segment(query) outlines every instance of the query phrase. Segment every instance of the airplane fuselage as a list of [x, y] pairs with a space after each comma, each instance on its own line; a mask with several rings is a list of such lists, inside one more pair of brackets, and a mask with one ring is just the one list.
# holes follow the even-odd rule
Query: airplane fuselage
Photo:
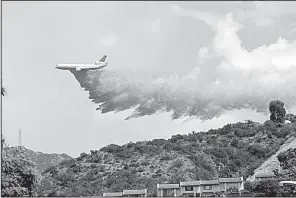
[[104, 67], [108, 66], [108, 63], [106, 62], [98, 64], [59, 64], [55, 67], [58, 69], [63, 70], [78, 70], [76, 71], [83, 70], [96, 70], [104, 68]]

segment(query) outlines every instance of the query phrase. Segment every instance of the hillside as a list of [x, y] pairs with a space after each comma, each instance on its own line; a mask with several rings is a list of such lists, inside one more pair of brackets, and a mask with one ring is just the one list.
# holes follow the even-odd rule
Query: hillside
[[244, 176], [245, 178], [253, 175], [255, 170], [278, 151], [281, 146], [296, 132], [296, 124], [276, 125], [272, 122], [268, 121], [263, 124], [255, 123], [250, 120], [244, 123], [229, 124], [220, 129], [197, 133], [193, 132], [187, 135], [175, 135], [167, 140], [161, 139], [132, 143], [120, 146], [114, 144], [104, 147], [99, 150], [90, 152], [90, 154], [83, 153], [78, 158], [65, 161], [56, 166], [52, 166], [43, 172], [44, 178], [38, 188], [39, 195], [44, 196], [48, 195], [53, 196], [81, 196], [102, 195], [103, 192], [109, 192], [120, 191], [125, 189], [148, 188], [148, 196], [155, 196], [156, 190], [156, 184], [159, 182], [171, 182], [175, 183], [180, 181], [204, 179], [213, 179], [219, 177], [231, 177]]
[[[24, 147], [23, 146], [22, 151], [28, 158], [28, 159], [36, 164], [36, 168], [42, 172], [51, 166], [56, 165], [63, 161], [64, 160], [68, 160], [73, 158], [65, 154], [58, 154], [52, 153], [54, 154], [48, 154], [40, 152], [36, 152]], [[7, 151], [10, 152], [11, 152], [18, 148], [14, 147], [10, 147], [5, 149], [9, 150]]]
[[[278, 155], [278, 159], [281, 167], [280, 176], [285, 179], [295, 181], [296, 179], [296, 146], [294, 146], [294, 147], [282, 152]], [[295, 194], [296, 196], [296, 192], [294, 192]]]
[[277, 152], [268, 159], [259, 167], [254, 171], [254, 175], [252, 175], [249, 179], [249, 181], [254, 181], [255, 177], [255, 174], [270, 173], [275, 172], [273, 171], [279, 170], [279, 172], [282, 168], [278, 159], [279, 154], [288, 150], [288, 149], [295, 148], [296, 148], [296, 137], [292, 136], [280, 147], [280, 148]]

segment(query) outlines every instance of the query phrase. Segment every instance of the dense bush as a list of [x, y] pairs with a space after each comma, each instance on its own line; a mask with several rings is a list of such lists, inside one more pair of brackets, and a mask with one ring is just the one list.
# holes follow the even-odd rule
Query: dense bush
[[264, 122], [264, 127], [269, 131], [273, 132], [277, 130], [277, 126], [276, 125], [273, 121], [269, 120], [268, 120]]
[[234, 128], [233, 130], [235, 135], [238, 137], [242, 138], [243, 137], [251, 137], [255, 136], [256, 132], [257, 131], [249, 129]]
[[278, 138], [283, 138], [285, 137], [292, 132], [293, 129], [292, 128], [287, 126], [284, 126], [278, 130], [273, 131], [273, 135], [274, 135]]
[[165, 155], [161, 157], [160, 160], [170, 160], [172, 158], [168, 155]]
[[146, 142], [148, 143], [146, 144], [151, 145], [159, 147], [159, 146], [163, 146], [167, 141], [164, 139], [155, 139], [151, 141]]
[[100, 151], [102, 151], [114, 154], [115, 153], [122, 151], [122, 150], [121, 146], [115, 144], [111, 144], [107, 146], [100, 149]]
[[231, 144], [230, 145], [234, 147], [237, 147], [238, 145], [239, 138], [238, 140], [238, 138], [234, 138], [231, 140]]
[[169, 140], [170, 142], [175, 143], [179, 140], [182, 140], [183, 139], [183, 135], [177, 134], [178, 135], [173, 135]]
[[265, 156], [267, 152], [267, 150], [261, 145], [256, 143], [252, 145], [250, 145], [248, 149], [250, 153], [260, 158], [265, 157]]
[[232, 129], [232, 128], [231, 124], [228, 124], [222, 127], [222, 128], [217, 130], [220, 135], [225, 135], [230, 133]]
[[286, 120], [288, 120], [292, 123], [296, 123], [296, 115], [289, 113], [290, 114], [286, 114]]
[[248, 190], [255, 193], [256, 197], [276, 197], [280, 195], [280, 190], [279, 181], [275, 179], [264, 179], [266, 180], [257, 181], [249, 183], [245, 183], [248, 184], [245, 186], [247, 190]]
[[180, 159], [176, 159], [178, 160], [175, 160], [172, 164], [170, 168], [172, 169], [175, 168], [181, 168], [183, 165], [183, 161]]
[[36, 196], [36, 187], [38, 176], [35, 167], [34, 163], [28, 160], [27, 156], [25, 156], [23, 152], [21, 147], [17, 148], [9, 148], [4, 146], [2, 149], [1, 168], [1, 197], [13, 197], [32, 196]]

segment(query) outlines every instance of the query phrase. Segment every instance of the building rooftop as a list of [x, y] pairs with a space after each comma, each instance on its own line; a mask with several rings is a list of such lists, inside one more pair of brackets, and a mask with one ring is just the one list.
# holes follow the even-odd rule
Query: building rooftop
[[147, 189], [142, 189], [138, 190], [123, 190], [123, 195], [134, 195], [147, 194]]
[[220, 184], [218, 180], [203, 180], [202, 182], [201, 180], [201, 185], [216, 185]]
[[236, 178], [219, 178], [219, 182], [222, 183], [230, 183], [241, 182], [244, 180], [240, 177]]
[[270, 172], [265, 172], [267, 173], [258, 173], [254, 176], [257, 178], [266, 178], [275, 177], [274, 173]]
[[165, 184], [158, 184], [157, 188], [160, 189], [175, 189], [180, 187], [179, 184], [167, 184], [163, 183]]
[[108, 193], [103, 193], [103, 196], [106, 197], [122, 197], [123, 195], [123, 193], [121, 192], [112, 192]]
[[201, 181], [189, 181], [185, 182], [180, 182], [180, 186], [196, 186], [201, 185]]

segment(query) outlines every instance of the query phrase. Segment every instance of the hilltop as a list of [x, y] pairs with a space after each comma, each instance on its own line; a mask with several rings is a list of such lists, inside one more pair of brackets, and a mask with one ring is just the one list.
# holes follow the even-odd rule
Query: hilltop
[[169, 140], [161, 139], [157, 139], [150, 141], [132, 142], [121, 146], [113, 144], [109, 145], [98, 150], [92, 150], [89, 154], [83, 153], [77, 158], [64, 161], [57, 165], [50, 167], [43, 172], [43, 179], [38, 188], [39, 195], [44, 196], [83, 196], [102, 195], [103, 192], [109, 192], [120, 191], [124, 189], [148, 188], [148, 196], [155, 196], [156, 192], [156, 184], [160, 182], [167, 182], [176, 183], [180, 181], [204, 179], [214, 179], [220, 177], [234, 177], [243, 176], [246, 178], [253, 175], [255, 170], [263, 164], [268, 159], [277, 153], [283, 144], [295, 137], [296, 127], [296, 123], [288, 124], [275, 124], [271, 121], [267, 121], [263, 124], [257, 123], [249, 120], [245, 123], [228, 124], [221, 128], [204, 132], [193, 132], [187, 135], [174, 135]]
[[[63, 161], [64, 160], [69, 160], [73, 158], [71, 157], [66, 154], [55, 154], [57, 153], [48, 154], [40, 152], [36, 152], [27, 148], [23, 147], [21, 149], [23, 153], [28, 159], [36, 164], [36, 168], [41, 172], [54, 165], [56, 165]], [[14, 152], [19, 147], [6, 147], [7, 152]]]

